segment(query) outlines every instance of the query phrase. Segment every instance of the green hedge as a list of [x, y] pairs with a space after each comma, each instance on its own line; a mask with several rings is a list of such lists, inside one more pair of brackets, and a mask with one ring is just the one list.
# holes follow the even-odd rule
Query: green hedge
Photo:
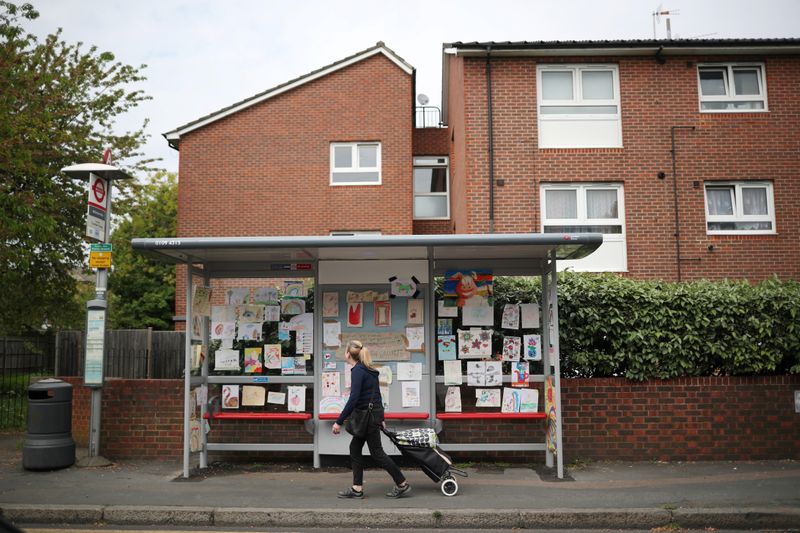
[[[800, 373], [800, 283], [773, 279], [757, 284], [739, 281], [669, 283], [661, 281], [637, 281], [610, 274], [599, 275], [566, 272], [559, 275], [559, 298], [561, 363], [562, 375], [586, 377], [622, 376], [636, 380], [685, 376], [742, 375]], [[540, 296], [541, 285], [538, 279], [522, 278], [495, 278], [495, 309], [502, 309], [502, 304], [527, 302]]]

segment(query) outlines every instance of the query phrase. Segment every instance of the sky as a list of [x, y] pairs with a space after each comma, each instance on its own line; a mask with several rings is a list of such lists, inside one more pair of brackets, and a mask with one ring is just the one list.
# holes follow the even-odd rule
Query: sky
[[[757, 38], [800, 37], [800, 0], [671, 0], [561, 0], [495, 1], [451, 0], [292, 0], [25, 0], [32, 2], [42, 16], [25, 27], [40, 38], [62, 27], [65, 42], [82, 42], [114, 53], [118, 61], [132, 65], [148, 65], [142, 72], [148, 78], [138, 86], [153, 98], [116, 121], [119, 132], [133, 130], [149, 117], [148, 140], [143, 149], [147, 157], [161, 158], [155, 166], [177, 173], [179, 152], [169, 148], [162, 134], [207, 114], [382, 42], [417, 69], [417, 92], [428, 95], [431, 105], [440, 105], [442, 42], [637, 39], [653, 39], [653, 12], [659, 9], [679, 12], [671, 22], [673, 38]], [[656, 28], [658, 38], [666, 38], [664, 20]]]

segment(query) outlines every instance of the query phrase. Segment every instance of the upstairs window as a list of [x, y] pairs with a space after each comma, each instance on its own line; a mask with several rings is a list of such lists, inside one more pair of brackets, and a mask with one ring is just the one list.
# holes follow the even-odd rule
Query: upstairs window
[[539, 148], [573, 148], [622, 147], [618, 70], [616, 65], [540, 65], [537, 70], [538, 78], [538, 98]]
[[700, 110], [704, 112], [758, 112], [767, 110], [766, 85], [763, 64], [708, 64], [698, 66], [698, 72], [700, 103]]
[[381, 185], [381, 143], [331, 143], [330, 164], [330, 185]]
[[449, 209], [448, 162], [448, 157], [419, 157], [414, 159], [413, 180], [414, 198], [413, 215], [414, 219], [450, 219]]
[[707, 234], [775, 234], [775, 216], [772, 184], [768, 182], [707, 182], [705, 186]]
[[603, 243], [595, 252], [583, 259], [559, 261], [559, 269], [569, 268], [578, 271], [600, 272], [605, 271], [619, 272], [627, 270], [627, 260], [623, 185], [618, 183], [561, 183], [541, 185], [541, 194], [542, 232], [570, 234], [575, 233], [603, 233]]

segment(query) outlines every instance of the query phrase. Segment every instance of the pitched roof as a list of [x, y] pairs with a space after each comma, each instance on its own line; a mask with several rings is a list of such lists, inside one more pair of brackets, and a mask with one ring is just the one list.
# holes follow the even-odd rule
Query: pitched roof
[[283, 93], [378, 54], [382, 54], [409, 75], [413, 75], [415, 68], [389, 48], [380, 40], [376, 45], [293, 79], [190, 122], [163, 134], [170, 146], [177, 149], [181, 136], [185, 134]]

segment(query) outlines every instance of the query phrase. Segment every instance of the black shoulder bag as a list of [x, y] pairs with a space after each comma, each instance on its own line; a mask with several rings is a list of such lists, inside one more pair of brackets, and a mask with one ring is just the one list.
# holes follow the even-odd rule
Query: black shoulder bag
[[[374, 424], [373, 413], [375, 406], [374, 402], [371, 400], [366, 409], [355, 409], [350, 416], [345, 422], [345, 430], [355, 437], [361, 438], [365, 438], [369, 430], [370, 425]], [[373, 401], [375, 397], [373, 393]], [[382, 405], [380, 407], [382, 410]]]

